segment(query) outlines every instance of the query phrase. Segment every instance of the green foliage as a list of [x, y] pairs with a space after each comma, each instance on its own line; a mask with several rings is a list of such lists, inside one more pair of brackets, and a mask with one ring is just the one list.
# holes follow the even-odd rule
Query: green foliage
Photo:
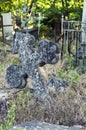
[[[42, 24], [46, 25], [49, 28], [47, 29], [52, 28], [52, 30], [55, 28], [59, 30], [60, 30], [60, 26], [58, 25], [57, 24], [57, 20], [59, 24], [60, 22], [61, 24], [61, 17], [63, 13], [65, 17], [66, 15], [66, 18], [71, 19], [76, 19], [81, 20], [82, 16], [82, 10], [83, 4], [83, 0], [67, 0], [69, 1], [65, 0], [64, 1], [62, 0], [48, 0], [50, 1], [44, 0], [32, 0], [26, 1], [26, 3], [24, 1], [20, 0], [5, 0], [7, 1], [3, 0], [6, 2], [3, 2], [0, 6], [1, 13], [6, 12], [12, 12], [12, 14], [16, 16], [18, 18], [24, 23], [22, 24], [20, 23], [19, 27], [21, 24], [24, 27], [25, 24], [28, 23], [27, 26], [29, 26], [29, 24], [35, 20], [30, 20], [30, 16], [32, 16], [31, 18], [37, 14], [42, 13], [40, 14], [44, 16], [47, 17], [41, 20]], [[23, 9], [25, 5], [26, 4], [27, 4], [28, 8], [28, 10], [31, 6], [31, 11], [30, 15], [29, 15], [25, 13], [24, 13]], [[38, 35], [39, 37], [39, 33], [41, 29], [41, 23], [39, 23], [39, 21], [36, 25], [38, 24]], [[35, 24], [32, 26], [30, 25], [32, 28]], [[25, 21], [29, 21], [30, 22], [25, 22]], [[58, 26], [57, 28], [55, 27]], [[33, 5], [32, 3], [33, 1]]]
[[18, 130], [26, 130], [26, 128], [18, 128]]
[[20, 121], [24, 121], [27, 120], [28, 116], [28, 105], [30, 104], [28, 104], [31, 99], [32, 99], [33, 95], [30, 93], [28, 91], [28, 94], [26, 89], [22, 89], [24, 90], [20, 91], [16, 99], [15, 99], [11, 102], [14, 102], [16, 106], [15, 114], [17, 115], [15, 119], [16, 120], [18, 120], [16, 121], [20, 123]]
[[[23, 89], [22, 91], [20, 91], [16, 101], [16, 106], [20, 105], [21, 106], [22, 104], [22, 107], [24, 110], [27, 104], [28, 96], [24, 91]], [[21, 109], [21, 108], [20, 107], [20, 109]]]
[[62, 70], [62, 68], [58, 71], [58, 75], [59, 77], [67, 79], [70, 83], [71, 88], [72, 87], [76, 86], [79, 80], [80, 76], [78, 72], [76, 70], [73, 65], [73, 61], [74, 61], [73, 57], [72, 57], [68, 55], [66, 55], [65, 58], [64, 68]]
[[80, 76], [74, 69], [68, 67], [68, 70], [61, 70], [63, 69], [59, 70], [58, 75], [60, 76], [58, 77], [64, 78], [65, 76], [65, 80], [66, 79], [73, 85], [78, 83]]
[[[45, 15], [47, 18], [48, 19], [47, 22], [51, 23], [52, 21], [54, 22], [61, 18], [62, 13], [63, 14], [71, 18], [74, 17], [72, 18], [76, 18], [80, 19], [82, 14], [83, 0], [67, 0], [69, 1], [65, 0], [64, 1], [62, 0], [48, 0], [50, 1], [44, 0], [34, 0], [33, 3], [32, 9], [31, 13], [34, 14], [36, 13], [37, 15], [40, 11], [40, 13]], [[3, 1], [0, 5], [1, 12], [8, 12], [10, 11], [14, 13], [15, 12], [18, 10], [21, 10], [25, 3], [23, 2], [25, 1], [19, 0], [20, 1], [12, 0], [0, 0]], [[32, 0], [28, 1], [26, 1], [26, 4], [28, 5], [29, 9], [32, 1]]]
[[[26, 112], [28, 105], [27, 107], [28, 101], [29, 100], [32, 98], [32, 94], [28, 93], [27, 95], [25, 90], [21, 90], [23, 91], [20, 91], [16, 99], [14, 98], [12, 98], [12, 100], [10, 102], [11, 107], [10, 108], [8, 112], [7, 116], [4, 123], [0, 125], [0, 130], [9, 130], [9, 128], [15, 124], [17, 118], [18, 120], [18, 117], [21, 121], [22, 120], [26, 117], [24, 116], [27, 116], [27, 110]], [[19, 128], [19, 130], [25, 130], [27, 129]]]
[[2, 42], [0, 42], [1, 55], [4, 57], [6, 56], [7, 52], [6, 44], [5, 44]]
[[84, 74], [86, 71], [86, 69], [82, 66], [78, 66], [76, 69], [77, 73], [80, 75]]
[[0, 0], [0, 3], [11, 1], [9, 0]]
[[8, 110], [8, 114], [3, 125], [2, 123], [0, 126], [0, 130], [9, 130], [10, 127], [14, 124], [15, 120], [15, 109], [16, 107], [14, 102], [12, 102], [12, 105], [9, 111]]

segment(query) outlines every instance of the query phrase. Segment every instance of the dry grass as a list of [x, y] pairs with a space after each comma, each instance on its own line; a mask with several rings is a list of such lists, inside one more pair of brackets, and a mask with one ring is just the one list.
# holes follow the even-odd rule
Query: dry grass
[[[27, 95], [27, 92], [30, 85], [29, 80], [27, 86], [23, 92], [24, 93], [18, 93], [18, 95], [16, 98], [12, 98], [12, 103], [13, 101], [16, 105], [16, 115], [15, 124], [31, 120], [38, 120], [52, 123], [66, 125], [70, 125], [68, 126], [74, 125], [76, 124], [85, 126], [86, 124], [86, 86], [85, 88], [86, 82], [86, 74], [85, 74], [81, 76], [79, 81], [77, 85], [71, 88], [70, 87], [63, 93], [51, 93], [51, 101], [48, 103], [40, 104], [32, 97], [31, 99], [30, 95], [32, 94]], [[18, 55], [13, 55], [9, 53], [5, 58], [3, 55], [0, 55], [0, 59], [2, 59], [2, 62], [0, 62], [0, 87], [2, 88], [6, 88], [10, 87], [6, 84], [5, 78], [6, 68], [11, 64], [15, 64], [19, 62]], [[43, 70], [41, 70], [44, 74], [43, 69], [44, 71], [45, 69], [45, 74], [42, 75], [45, 76], [46, 81], [54, 75], [58, 75], [58, 72], [64, 65], [59, 62], [57, 64], [53, 65], [46, 65], [42, 68]], [[84, 83], [84, 88], [83, 86]]]
[[28, 103], [28, 99], [25, 95], [25, 99], [24, 100], [24, 95], [25, 94], [21, 95], [20, 99], [23, 99], [19, 102], [17, 103], [16, 114], [16, 123], [19, 123], [31, 120], [38, 120], [47, 122], [56, 124], [72, 126], [73, 125], [80, 125], [85, 126], [86, 124], [86, 92], [84, 88], [83, 89], [79, 86], [77, 86], [76, 91], [72, 89], [68, 88], [65, 93], [51, 93], [51, 101], [47, 103], [41, 104], [37, 103], [39, 102], [35, 100], [32, 98]]

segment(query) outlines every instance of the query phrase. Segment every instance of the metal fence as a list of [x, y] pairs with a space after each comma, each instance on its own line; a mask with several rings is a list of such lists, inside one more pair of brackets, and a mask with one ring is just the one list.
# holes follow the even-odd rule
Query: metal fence
[[64, 55], [68, 53], [70, 55], [74, 56], [75, 58], [76, 64], [81, 64], [77, 62], [81, 62], [79, 61], [82, 60], [82, 64], [85, 65], [86, 65], [86, 53], [85, 55], [86, 51], [86, 43], [84, 42], [82, 42], [82, 34], [83, 32], [86, 36], [86, 32], [82, 31], [82, 25], [81, 21], [67, 20], [64, 19], [64, 16], [62, 16], [61, 26], [62, 42], [61, 58], [62, 59], [63, 59]]

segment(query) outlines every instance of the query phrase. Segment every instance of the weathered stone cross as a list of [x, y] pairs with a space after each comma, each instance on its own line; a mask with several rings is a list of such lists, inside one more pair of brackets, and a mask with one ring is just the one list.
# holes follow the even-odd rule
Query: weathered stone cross
[[34, 36], [31, 35], [26, 33], [16, 32], [14, 42], [12, 44], [12, 52], [14, 53], [18, 53], [19, 55], [20, 60], [20, 64], [18, 65], [12, 65], [7, 68], [6, 75], [6, 79], [7, 83], [14, 87], [15, 88], [24, 88], [26, 84], [26, 81], [28, 77], [32, 80], [32, 84], [34, 92], [34, 96], [42, 98], [42, 99], [46, 97], [47, 93], [46, 87], [44, 83], [41, 75], [39, 70], [39, 66], [45, 64], [53, 64], [57, 62], [58, 60], [58, 55], [60, 51], [59, 46], [58, 46], [54, 43], [47, 40], [41, 40], [38, 45], [38, 50], [36, 51], [33, 47], [35, 43], [35, 39]]

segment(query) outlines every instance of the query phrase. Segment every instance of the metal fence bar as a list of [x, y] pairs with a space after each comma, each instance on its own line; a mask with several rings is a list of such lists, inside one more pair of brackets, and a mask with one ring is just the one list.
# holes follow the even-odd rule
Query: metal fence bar
[[[63, 38], [62, 45], [64, 53], [63, 51], [63, 58], [65, 54], [66, 51], [70, 55], [71, 52], [73, 52], [75, 56], [76, 65], [77, 63], [78, 65], [79, 59], [82, 59], [83, 63], [83, 66], [86, 66], [86, 42], [83, 42], [82, 40], [82, 36], [84, 33], [84, 41], [86, 41], [86, 36], [85, 38], [86, 34], [86, 31], [83, 31], [82, 28], [82, 24], [86, 24], [86, 23], [84, 23], [80, 21], [69, 20], [65, 20], [63, 14], [62, 17], [61, 31], [64, 37]], [[72, 47], [75, 46], [75, 49]], [[82, 49], [82, 53], [81, 51]]]

